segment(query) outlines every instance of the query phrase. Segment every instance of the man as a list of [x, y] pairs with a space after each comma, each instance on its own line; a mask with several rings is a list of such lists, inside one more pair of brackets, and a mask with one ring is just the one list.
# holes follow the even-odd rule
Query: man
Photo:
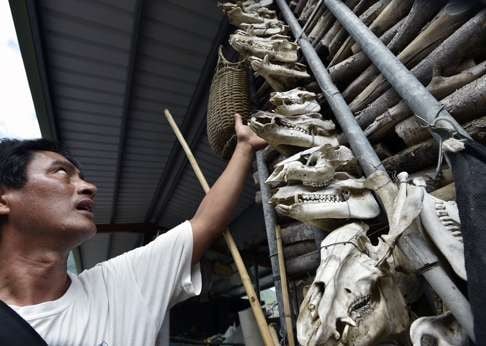
[[68, 252], [96, 234], [93, 212], [96, 186], [84, 180], [76, 162], [50, 142], [44, 140], [28, 141], [3, 141], [0, 146], [0, 298], [20, 315], [51, 345], [70, 345], [137, 346], [154, 345], [159, 331], [169, 308], [176, 303], [200, 292], [200, 275], [197, 263], [212, 241], [226, 229], [250, 168], [254, 151], [265, 146], [265, 142], [242, 123], [240, 116], [235, 115], [235, 128], [238, 141], [235, 151], [225, 170], [201, 203], [194, 217], [159, 237], [149, 244], [102, 263], [76, 276], [66, 272]]

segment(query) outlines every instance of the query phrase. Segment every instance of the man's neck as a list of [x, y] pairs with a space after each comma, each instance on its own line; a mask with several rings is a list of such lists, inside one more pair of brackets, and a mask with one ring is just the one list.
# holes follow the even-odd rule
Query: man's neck
[[0, 242], [0, 299], [8, 304], [20, 306], [33, 305], [60, 298], [66, 291], [70, 284], [70, 279], [66, 272], [67, 260], [67, 251], [54, 250], [42, 245], [37, 242], [24, 239], [17, 239], [10, 237], [5, 237], [6, 234], [2, 234]]

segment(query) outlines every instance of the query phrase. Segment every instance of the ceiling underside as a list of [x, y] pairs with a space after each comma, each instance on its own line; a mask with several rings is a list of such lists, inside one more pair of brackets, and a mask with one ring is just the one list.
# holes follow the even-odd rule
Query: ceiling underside
[[[101, 224], [153, 223], [167, 229], [191, 217], [203, 196], [203, 192], [162, 114], [163, 108], [169, 108], [188, 140], [209, 182], [213, 183], [224, 167], [224, 163], [211, 152], [205, 133], [205, 118], [208, 87], [215, 62], [217, 45], [225, 38], [227, 26], [214, 0], [67, 0], [16, 1], [10, 0], [11, 5], [27, 72], [43, 135], [61, 141], [80, 163], [87, 178], [97, 185], [96, 223]], [[87, 268], [101, 261], [140, 245], [142, 240], [141, 232], [114, 233], [100, 233], [81, 247], [82, 267]], [[254, 188], [248, 182], [236, 215], [253, 203]]]

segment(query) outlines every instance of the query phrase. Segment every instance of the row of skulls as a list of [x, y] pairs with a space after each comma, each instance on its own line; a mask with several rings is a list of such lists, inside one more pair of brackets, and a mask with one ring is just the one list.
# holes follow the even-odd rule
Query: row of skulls
[[252, 68], [258, 75], [262, 76], [273, 89], [279, 91], [288, 90], [289, 86], [299, 81], [311, 79], [306, 70], [306, 66], [297, 62], [298, 58], [298, 45], [290, 41], [290, 37], [286, 35], [289, 28], [276, 16], [276, 12], [265, 7], [272, 4], [273, 0], [262, 0], [260, 1], [247, 1], [236, 3], [229, 2], [221, 4], [222, 9], [228, 17], [230, 23], [238, 28], [230, 37], [229, 43], [241, 56], [248, 59]]
[[232, 24], [238, 28], [230, 37], [230, 45], [249, 61], [254, 72], [262, 77], [274, 91], [270, 94], [271, 111], [258, 111], [250, 117], [249, 126], [275, 149], [287, 157], [274, 166], [274, 170], [267, 181], [274, 189], [272, 201], [278, 213], [318, 227], [330, 233], [321, 243], [321, 262], [314, 280], [301, 305], [297, 325], [298, 342], [303, 345], [348, 345], [361, 346], [403, 344], [423, 345], [425, 338], [432, 335], [440, 345], [464, 345], [466, 338], [449, 311], [438, 316], [417, 318], [413, 323], [409, 306], [417, 299], [420, 283], [397, 248], [392, 246], [401, 233], [412, 223], [418, 223], [460, 278], [466, 280], [462, 239], [456, 203], [442, 201], [428, 194], [420, 181], [415, 185], [409, 183], [405, 173], [401, 175], [400, 191], [392, 206], [395, 224], [390, 223], [390, 232], [373, 245], [367, 234], [369, 227], [361, 220], [372, 219], [380, 215], [380, 208], [372, 192], [379, 185], [363, 177], [352, 151], [338, 142], [333, 121], [323, 118], [317, 94], [301, 88], [292, 88], [301, 81], [311, 79], [304, 64], [298, 63], [298, 46], [285, 36], [289, 28], [267, 6], [273, 4], [271, 0], [250, 0], [241, 2], [229, 2], [220, 5]]

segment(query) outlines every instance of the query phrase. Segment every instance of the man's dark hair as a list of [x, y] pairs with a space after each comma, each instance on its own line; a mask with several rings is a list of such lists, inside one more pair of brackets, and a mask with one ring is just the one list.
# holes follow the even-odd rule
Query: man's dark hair
[[45, 139], [22, 140], [14, 139], [0, 139], [0, 187], [17, 189], [22, 188], [27, 181], [26, 170], [28, 165], [32, 159], [33, 153], [40, 151], [50, 151], [62, 155], [77, 167], [79, 168], [79, 164], [73, 159], [67, 151], [63, 149], [55, 142]]

